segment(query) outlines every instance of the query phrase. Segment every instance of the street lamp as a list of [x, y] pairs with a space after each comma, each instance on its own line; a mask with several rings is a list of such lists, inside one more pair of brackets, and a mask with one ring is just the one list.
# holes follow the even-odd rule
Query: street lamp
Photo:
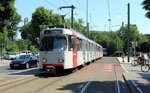
[[71, 8], [71, 28], [73, 28], [73, 17], [74, 13], [73, 15], [74, 12], [73, 11], [76, 7], [72, 5], [73, 6], [63, 6], [59, 8], [60, 10], [64, 8]]

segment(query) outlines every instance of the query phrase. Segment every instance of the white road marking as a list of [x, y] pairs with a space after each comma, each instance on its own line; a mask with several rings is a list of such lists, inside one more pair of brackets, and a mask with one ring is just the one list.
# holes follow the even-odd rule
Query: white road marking
[[122, 64], [120, 64], [123, 69], [124, 69], [126, 73], [129, 73]]

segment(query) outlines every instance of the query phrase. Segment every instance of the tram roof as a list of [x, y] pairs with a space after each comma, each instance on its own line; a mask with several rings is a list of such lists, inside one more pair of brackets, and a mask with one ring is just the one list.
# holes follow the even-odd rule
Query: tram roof
[[66, 26], [48, 26], [48, 28], [41, 31], [40, 33], [41, 35], [46, 33], [43, 32], [47, 31], [51, 31], [54, 30], [52, 31], [56, 30], [63, 31], [62, 34], [74, 35], [71, 33], [75, 33], [77, 36], [77, 37], [82, 39], [87, 40], [91, 43], [93, 43], [97, 45], [97, 46], [101, 46], [94, 41], [89, 39], [82, 34], [78, 32], [73, 29]]

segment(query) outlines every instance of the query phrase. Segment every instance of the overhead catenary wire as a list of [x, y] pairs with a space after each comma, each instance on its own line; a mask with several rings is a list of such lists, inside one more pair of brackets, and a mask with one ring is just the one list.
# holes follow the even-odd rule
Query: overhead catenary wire
[[59, 8], [55, 5], [51, 3], [47, 0], [44, 1], [46, 2], [50, 5], [58, 9]]
[[86, 11], [86, 10], [81, 3], [77, 0], [75, 0], [83, 10], [85, 13]]
[[[80, 1], [74, 0], [76, 1], [72, 0], [63, 0], [61, 1], [65, 3], [63, 4], [65, 4], [69, 6], [69, 5], [73, 5], [78, 6], [78, 10], [79, 9], [86, 13], [86, 11], [82, 4], [81, 5]], [[48, 0], [44, 0], [46, 3], [58, 10], [58, 12], [61, 11], [63, 14], [60, 15], [65, 15], [65, 19], [66, 18], [70, 19], [70, 15], [71, 17], [70, 13], [70, 9], [68, 12], [63, 10], [60, 10], [59, 11], [59, 6], [55, 4], [54, 4]], [[81, 19], [83, 19], [78, 13], [78, 11], [76, 11], [77, 16]], [[60, 13], [59, 12], [59, 14], [60, 14]]]
[[[47, 0], [44, 0], [44, 1], [58, 10], [60, 10], [57, 8], [60, 8], [55, 5], [51, 3]], [[62, 11], [60, 11], [64, 13], [64, 15], [71, 17], [69, 15], [70, 11], [66, 13], [67, 12]]]
[[73, 3], [71, 4], [75, 3], [71, 0], [69, 0]]
[[63, 1], [64, 3], [69, 6], [69, 4], [64, 0]]
[[86, 10], [80, 2], [76, 0], [75, 1], [73, 0], [68, 0], [71, 2], [69, 3], [65, 3], [67, 1], [63, 0], [64, 2], [65, 4], [70, 5], [79, 6], [75, 8], [78, 9], [80, 8], [81, 9], [80, 12], [81, 10], [84, 11], [86, 14]]

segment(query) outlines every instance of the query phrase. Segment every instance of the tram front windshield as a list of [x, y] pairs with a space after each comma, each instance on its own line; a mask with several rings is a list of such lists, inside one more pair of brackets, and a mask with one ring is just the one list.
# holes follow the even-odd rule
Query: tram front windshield
[[65, 51], [66, 49], [66, 45], [67, 47], [66, 43], [67, 45], [66, 41], [67, 43], [66, 38], [62, 37], [46, 37], [42, 39], [41, 42], [40, 47], [40, 51], [50, 51], [57, 50], [61, 50]]

